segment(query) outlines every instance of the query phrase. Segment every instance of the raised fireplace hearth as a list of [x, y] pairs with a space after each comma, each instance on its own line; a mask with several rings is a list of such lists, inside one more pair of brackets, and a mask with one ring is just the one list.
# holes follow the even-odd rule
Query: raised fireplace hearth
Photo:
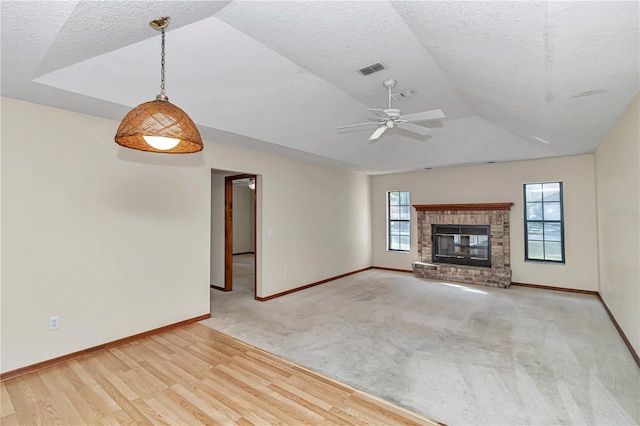
[[413, 205], [417, 212], [418, 238], [418, 259], [413, 265], [414, 275], [418, 277], [504, 288], [508, 288], [511, 282], [509, 223], [509, 216], [512, 203], [483, 203], [481, 204], [443, 204]]

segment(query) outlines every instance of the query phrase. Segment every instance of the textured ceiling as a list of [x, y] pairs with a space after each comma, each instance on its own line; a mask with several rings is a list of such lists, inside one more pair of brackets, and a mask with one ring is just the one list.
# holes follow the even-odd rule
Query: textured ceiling
[[[2, 95], [119, 120], [134, 105], [153, 99], [159, 91], [159, 34], [148, 27], [149, 20], [168, 15], [172, 20], [167, 33], [167, 93], [172, 101], [190, 114], [207, 139], [310, 160], [373, 174], [461, 164], [549, 157], [593, 152], [638, 90], [640, 74], [639, 2], [602, 1], [576, 2], [338, 1], [232, 1], [1, 1]], [[368, 121], [367, 107], [386, 107], [385, 77], [398, 79], [397, 89], [412, 88], [418, 95], [394, 101], [405, 114], [439, 108], [448, 116], [442, 121], [420, 123], [433, 129], [431, 136], [421, 137], [396, 128], [388, 132], [374, 145], [366, 140], [375, 127], [337, 132], [337, 126]], [[363, 77], [356, 69], [381, 61], [388, 69]]]

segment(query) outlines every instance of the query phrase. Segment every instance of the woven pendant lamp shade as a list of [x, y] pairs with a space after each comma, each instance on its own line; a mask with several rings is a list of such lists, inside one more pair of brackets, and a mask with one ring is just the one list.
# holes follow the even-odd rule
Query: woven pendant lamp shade
[[143, 151], [165, 153], [192, 153], [202, 151], [203, 145], [200, 134], [195, 124], [183, 110], [169, 102], [165, 92], [165, 30], [169, 23], [169, 17], [163, 17], [149, 22], [152, 28], [161, 31], [161, 93], [156, 96], [156, 100], [144, 103], [137, 106], [124, 117], [116, 133], [115, 142], [124, 147]]
[[[157, 99], [139, 105], [129, 112], [123, 119], [116, 133], [115, 140], [119, 145], [129, 148], [145, 151], [164, 153], [192, 153], [202, 151], [203, 145], [200, 134], [195, 124], [183, 110], [166, 100]], [[180, 139], [178, 145], [170, 149], [162, 150], [154, 148], [145, 141], [144, 136], [158, 136], [162, 137]]]

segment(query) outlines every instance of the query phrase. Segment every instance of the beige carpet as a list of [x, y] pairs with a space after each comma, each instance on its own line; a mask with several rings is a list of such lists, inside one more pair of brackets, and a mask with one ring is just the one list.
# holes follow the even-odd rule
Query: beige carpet
[[201, 323], [367, 392], [398, 404], [432, 419], [449, 424], [527, 424], [640, 424], [640, 372], [596, 296], [514, 287], [506, 290], [436, 282], [414, 278], [411, 274], [371, 270], [265, 302], [253, 301], [252, 265], [240, 258], [235, 267], [238, 279], [233, 293], [211, 292], [211, 318]]

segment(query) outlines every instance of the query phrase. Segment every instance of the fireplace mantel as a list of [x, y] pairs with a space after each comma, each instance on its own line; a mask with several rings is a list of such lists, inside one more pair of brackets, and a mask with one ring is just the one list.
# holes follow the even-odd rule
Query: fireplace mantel
[[412, 206], [418, 211], [480, 211], [503, 210], [510, 210], [514, 203], [470, 203], [466, 204], [417, 204]]

